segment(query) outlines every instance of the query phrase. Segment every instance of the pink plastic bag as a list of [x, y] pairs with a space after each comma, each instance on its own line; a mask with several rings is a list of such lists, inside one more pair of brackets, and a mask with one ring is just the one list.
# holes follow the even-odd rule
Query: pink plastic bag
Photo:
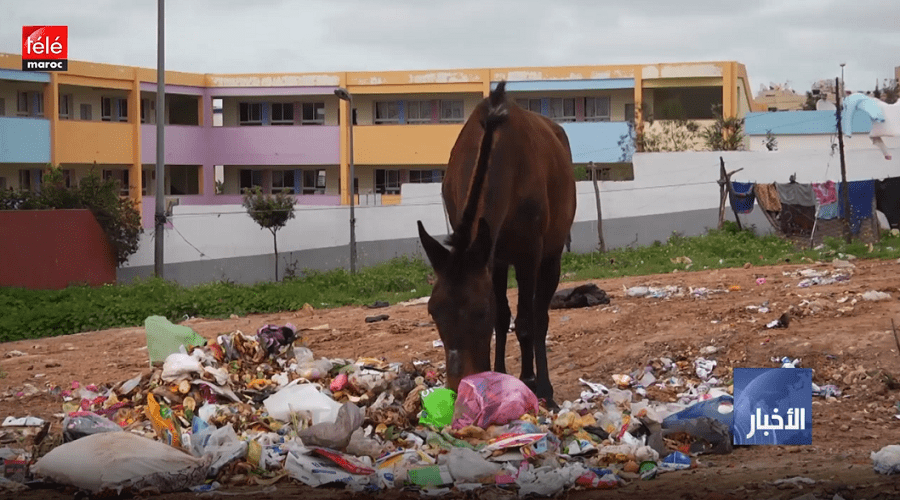
[[494, 372], [483, 372], [463, 378], [460, 382], [454, 409], [453, 429], [460, 429], [469, 425], [485, 428], [493, 424], [504, 425], [519, 418], [526, 413], [536, 415], [538, 411], [538, 400], [532, 391], [515, 376]]

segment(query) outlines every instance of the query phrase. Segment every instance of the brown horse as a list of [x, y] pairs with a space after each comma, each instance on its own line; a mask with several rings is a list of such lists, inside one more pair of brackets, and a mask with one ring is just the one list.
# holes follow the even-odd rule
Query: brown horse
[[547, 118], [519, 107], [505, 95], [505, 82], [500, 82], [494, 91], [478, 105], [463, 127], [451, 152], [442, 192], [453, 232], [447, 241], [449, 250], [429, 235], [419, 220], [418, 226], [421, 242], [437, 277], [428, 306], [445, 347], [448, 388], [456, 390], [461, 379], [468, 375], [490, 370], [491, 331], [496, 333], [495, 371], [505, 373], [505, 349], [511, 314], [507, 298], [508, 269], [514, 267], [519, 290], [515, 330], [521, 349], [521, 379], [551, 407], [556, 407], [548, 371], [546, 347], [549, 303], [559, 284], [562, 253], [568, 239], [576, 208], [576, 194], [571, 152], [565, 130]]

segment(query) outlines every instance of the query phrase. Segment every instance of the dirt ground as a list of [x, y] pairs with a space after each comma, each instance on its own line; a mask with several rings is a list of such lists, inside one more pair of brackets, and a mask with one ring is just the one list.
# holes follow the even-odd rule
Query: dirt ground
[[[639, 481], [611, 490], [570, 490], [563, 497], [624, 499], [651, 498], [717, 499], [736, 498], [793, 499], [809, 493], [820, 499], [900, 498], [900, 477], [875, 474], [869, 454], [889, 444], [900, 444], [900, 420], [896, 419], [900, 390], [885, 382], [885, 374], [900, 377], [900, 354], [892, 329], [892, 318], [900, 317], [900, 262], [857, 260], [849, 280], [826, 285], [798, 286], [802, 277], [787, 274], [807, 269], [834, 271], [831, 262], [688, 272], [592, 281], [609, 294], [612, 302], [608, 306], [550, 311], [549, 360], [558, 403], [580, 397], [580, 378], [613, 386], [612, 374], [630, 372], [663, 355], [693, 361], [707, 345], [719, 350], [708, 357], [719, 362], [712, 375], [727, 375], [733, 367], [772, 367], [772, 357], [801, 358], [800, 367], [814, 368], [814, 383], [838, 385], [844, 396], [835, 400], [813, 397], [813, 445], [737, 447], [730, 455], [700, 455], [698, 468], [661, 474], [655, 480]], [[49, 384], [68, 386], [75, 380], [84, 384], [123, 381], [149, 368], [143, 328], [126, 328], [60, 337], [0, 344], [0, 409], [0, 417], [33, 415], [59, 423], [62, 400], [45, 392]], [[300, 327], [329, 326], [306, 334], [306, 341], [317, 357], [383, 357], [390, 361], [443, 360], [443, 350], [432, 345], [439, 336], [423, 305], [394, 305], [376, 311], [359, 306], [322, 310], [308, 316], [300, 311], [223, 320], [189, 319], [185, 323], [207, 338], [237, 330], [253, 333], [263, 324], [292, 322]], [[256, 497], [347, 498], [359, 497], [336, 489], [312, 489], [292, 480], [283, 480], [270, 489], [229, 489], [215, 493]], [[727, 293], [661, 298], [630, 298], [624, 290], [639, 285], [732, 290]], [[518, 344], [511, 333], [507, 349], [509, 373], [518, 375]], [[71, 498], [71, 492], [48, 490], [18, 494], [15, 498]], [[768, 329], [765, 324], [792, 310], [792, 319], [787, 329]], [[514, 498], [507, 490], [484, 489], [477, 498]], [[890, 300], [864, 301], [862, 293], [874, 290], [891, 294]], [[415, 494], [394, 492], [379, 493], [378, 498], [412, 498]], [[42, 392], [29, 396], [16, 395], [29, 383]], [[365, 323], [365, 316], [389, 314], [387, 321]], [[774, 481], [799, 477], [816, 481], [811, 485], [800, 480], [776, 485]], [[164, 498], [197, 498], [197, 493], [166, 494]], [[769, 312], [746, 309], [768, 302]], [[516, 289], [509, 290], [510, 303], [515, 305]], [[584, 282], [563, 282], [562, 289]], [[8, 356], [14, 349], [26, 355]]]

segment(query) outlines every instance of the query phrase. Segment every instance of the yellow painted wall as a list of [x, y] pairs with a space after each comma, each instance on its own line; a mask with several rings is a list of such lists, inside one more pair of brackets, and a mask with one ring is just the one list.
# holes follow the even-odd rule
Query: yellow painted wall
[[424, 125], [374, 125], [354, 127], [354, 156], [356, 165], [445, 165], [449, 158], [450, 152], [462, 128], [462, 124], [428, 124]]
[[61, 163], [92, 163], [131, 164], [133, 160], [134, 147], [133, 134], [134, 126], [129, 123], [75, 121], [61, 120], [58, 126], [59, 135], [57, 144], [59, 148], [57, 161]]

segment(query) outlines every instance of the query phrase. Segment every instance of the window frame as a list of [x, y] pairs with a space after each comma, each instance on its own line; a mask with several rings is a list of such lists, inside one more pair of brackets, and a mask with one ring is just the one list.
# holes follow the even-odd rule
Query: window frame
[[[262, 102], [239, 102], [238, 111], [238, 120], [239, 126], [262, 126]], [[246, 106], [247, 112], [247, 120], [243, 120], [243, 107]], [[258, 119], [254, 119], [254, 115], [258, 115]]]
[[[273, 125], [293, 125], [294, 121], [294, 104], [291, 102], [275, 102], [271, 104], [271, 118], [270, 123]], [[276, 119], [276, 106], [280, 111], [280, 118]], [[290, 114], [289, 118], [285, 118], [285, 114]]]
[[[576, 122], [576, 98], [572, 97], [554, 97], [549, 99], [548, 114], [550, 119], [558, 123]], [[555, 114], [560, 106], [562, 109], [562, 115], [557, 115]], [[568, 112], [566, 109], [567, 105], [571, 105], [571, 114], [567, 114]]]
[[[325, 102], [303, 102], [301, 105], [301, 125], [325, 125]], [[310, 119], [306, 118], [308, 110], [311, 110], [314, 118]], [[320, 109], [322, 113], [318, 113]]]
[[[375, 169], [373, 183], [375, 193], [379, 194], [400, 195], [401, 173], [400, 169]], [[396, 182], [392, 182], [391, 178], [392, 174], [396, 176]], [[378, 182], [379, 173], [381, 173], [382, 179], [381, 183]]]
[[[611, 100], [609, 96], [601, 96], [597, 97], [584, 97], [584, 121], [589, 122], [607, 122], [611, 121]], [[597, 114], [597, 102], [606, 102], [606, 115], [601, 115]]]
[[[417, 124], [431, 123], [433, 110], [432, 101], [428, 100], [411, 100], [406, 102], [406, 123]], [[413, 118], [413, 109], [417, 117]]]
[[[373, 123], [378, 125], [385, 124], [400, 124], [400, 106], [398, 101], [375, 101], [373, 104]], [[388, 117], [380, 117], [380, 112], [379, 108], [385, 106]], [[395, 113], [392, 113], [392, 108]], [[390, 116], [394, 114], [396, 116]]]

